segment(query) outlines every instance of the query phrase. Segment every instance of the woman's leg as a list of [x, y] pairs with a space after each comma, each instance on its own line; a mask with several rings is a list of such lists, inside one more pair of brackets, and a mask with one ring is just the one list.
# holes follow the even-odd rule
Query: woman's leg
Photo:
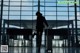
[[41, 44], [42, 38], [42, 31], [37, 31], [36, 41], [36, 45], [38, 50], [39, 53], [40, 51]]

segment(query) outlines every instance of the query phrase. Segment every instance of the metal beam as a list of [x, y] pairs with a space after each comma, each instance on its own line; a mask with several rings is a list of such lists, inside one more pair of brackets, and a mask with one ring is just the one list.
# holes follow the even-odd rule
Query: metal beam
[[1, 38], [2, 32], [1, 34], [2, 28], [2, 22], [3, 10], [3, 0], [1, 0], [1, 7], [0, 5], [1, 9], [0, 20], [0, 45], [1, 43]]
[[72, 21], [72, 34], [71, 38], [72, 42], [72, 47], [76, 46], [75, 45], [74, 42], [75, 44], [74, 33], [74, 23]]
[[[74, 6], [75, 12], [75, 31], [76, 37], [75, 35], [76, 38], [76, 46], [79, 46], [77, 44], [79, 44], [78, 39], [77, 35], [78, 37], [77, 25], [77, 5], [75, 2]], [[76, 0], [74, 1], [76, 2]]]
[[38, 0], [38, 12], [40, 12], [40, 0]]
[[5, 24], [6, 24], [4, 20], [3, 21], [3, 27], [2, 31], [3, 29], [2, 39], [2, 43], [0, 44], [5, 45], [7, 43], [6, 40], [5, 29]]
[[1, 27], [2, 29], [1, 25], [2, 27], [2, 22], [3, 10], [3, 0], [1, 0], [1, 10], [0, 21], [0, 37], [1, 35]]

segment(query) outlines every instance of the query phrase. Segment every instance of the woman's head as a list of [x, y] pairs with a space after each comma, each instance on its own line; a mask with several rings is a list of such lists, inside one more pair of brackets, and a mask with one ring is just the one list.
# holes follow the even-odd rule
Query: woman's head
[[36, 14], [37, 16], [41, 16], [43, 15], [39, 12], [37, 12]]

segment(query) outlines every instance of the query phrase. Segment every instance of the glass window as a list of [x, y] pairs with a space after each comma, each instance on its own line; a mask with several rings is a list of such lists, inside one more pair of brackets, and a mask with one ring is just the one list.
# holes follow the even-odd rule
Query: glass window
[[50, 3], [52, 2], [48, 3], [45, 3], [45, 6], [56, 6], [56, 3]]
[[10, 1], [8, 0], [3, 0], [6, 1]]
[[4, 5], [7, 6], [9, 5], [9, 2], [3, 2]]
[[56, 6], [56, 3], [50, 3], [52, 2], [48, 3], [45, 3], [45, 6]]
[[74, 11], [74, 7], [69, 7], [69, 11]]
[[44, 7], [39, 7], [41, 8], [39, 9], [44, 11]]
[[46, 16], [44, 17], [48, 20], [56, 20], [56, 16]]
[[24, 20], [32, 20], [32, 16], [21, 16], [21, 19]]
[[57, 15], [67, 15], [68, 17], [68, 12], [57, 12]]
[[75, 20], [75, 16], [69, 16], [69, 20]]
[[57, 16], [57, 19], [60, 20], [68, 20], [68, 16]]
[[22, 7], [22, 10], [32, 10], [32, 7]]
[[33, 13], [32, 11], [33, 15], [37, 15], [36, 14], [37, 11], [34, 11]]
[[3, 16], [2, 15], [3, 19], [8, 19], [8, 16]]
[[69, 15], [73, 15], [74, 17], [75, 13], [73, 12], [69, 12]]
[[33, 16], [32, 19], [35, 20], [37, 19], [37, 16]]
[[41, 1], [40, 6], [44, 6], [44, 2], [43, 4]]
[[18, 20], [16, 19], [20, 20], [20, 16], [16, 16], [12, 15], [14, 16], [9, 16], [9, 19], [12, 20]]
[[8, 15], [8, 11], [3, 11], [3, 15]]
[[20, 10], [20, 7], [10, 7], [10, 10]]
[[67, 4], [62, 2], [63, 3], [59, 3], [59, 0], [57, 3], [57, 6], [69, 6]]
[[10, 2], [10, 6], [20, 6], [20, 3], [22, 2]]
[[80, 11], [80, 7], [77, 7], [77, 11]]
[[79, 28], [80, 26], [80, 21], [77, 21]]
[[22, 11], [21, 14], [24, 15], [32, 15], [32, 12], [30, 11], [26, 12], [28, 11]]
[[56, 15], [56, 12], [45, 12], [45, 15]]
[[56, 2], [56, 0], [44, 0], [47, 2]]
[[5, 6], [4, 5], [3, 10], [8, 10], [8, 8], [9, 7]]
[[56, 11], [56, 7], [45, 7], [45, 10], [48, 11], [48, 10], [52, 11]]
[[34, 5], [32, 6], [38, 6], [38, 2], [31, 3]]
[[63, 11], [61, 12], [65, 11], [68, 11], [68, 7], [57, 7], [57, 11]]
[[1, 2], [0, 0], [0, 4], [1, 6]]
[[32, 6], [33, 5], [32, 2], [22, 2], [22, 6]]
[[20, 11], [11, 11], [10, 10], [9, 15], [15, 15], [13, 16], [17, 15], [20, 15]]

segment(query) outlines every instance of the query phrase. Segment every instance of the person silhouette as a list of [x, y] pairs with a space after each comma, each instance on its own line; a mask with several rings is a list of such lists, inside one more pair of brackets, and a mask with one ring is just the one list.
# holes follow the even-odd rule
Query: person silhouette
[[45, 29], [45, 24], [48, 28], [48, 24], [45, 18], [45, 16], [44, 18], [40, 12], [37, 12], [36, 14], [37, 18], [36, 25], [36, 33], [37, 33], [36, 37], [36, 41], [37, 53], [40, 53], [40, 49], [42, 40], [42, 35], [44, 27]]

